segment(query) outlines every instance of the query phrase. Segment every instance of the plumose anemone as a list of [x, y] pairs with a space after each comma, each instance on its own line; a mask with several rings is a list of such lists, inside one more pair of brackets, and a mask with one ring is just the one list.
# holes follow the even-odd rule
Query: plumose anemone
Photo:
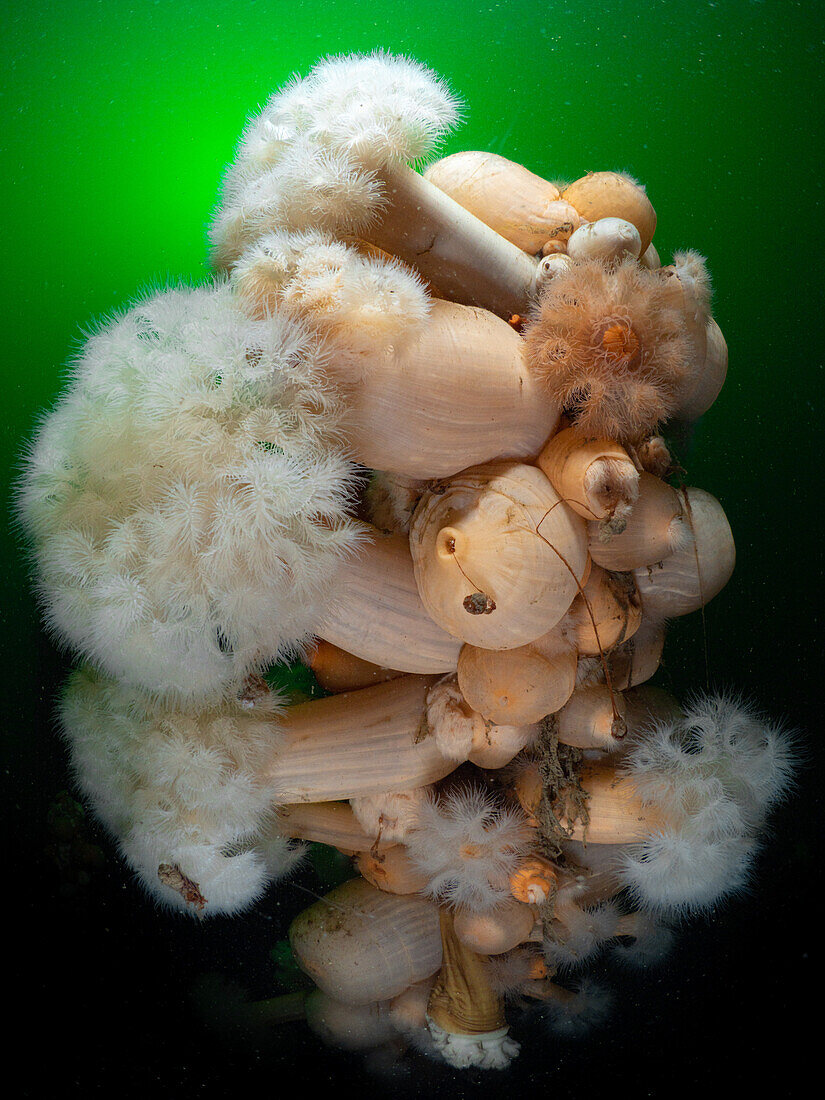
[[324, 375], [330, 348], [297, 318], [272, 312], [256, 322], [244, 314], [228, 284], [162, 291], [138, 303], [89, 338], [76, 362], [71, 385], [33, 442], [19, 489], [20, 516], [32, 539], [37, 583], [47, 622], [58, 640], [125, 684], [180, 702], [218, 698], [246, 675], [298, 650], [309, 638], [339, 561], [357, 546], [362, 532], [347, 511], [355, 483], [343, 436], [344, 403]]
[[272, 724], [284, 707], [277, 697], [261, 691], [253, 703], [230, 697], [211, 707], [182, 708], [153, 702], [144, 695], [88, 668], [73, 673], [60, 702], [60, 724], [70, 750], [71, 765], [79, 786], [139, 880], [161, 906], [199, 915], [230, 914], [244, 909], [264, 893], [269, 882], [289, 872], [302, 850], [273, 829], [276, 788], [261, 772], [277, 741]]
[[573, 261], [547, 284], [525, 335], [525, 353], [532, 370], [582, 433], [633, 443], [652, 433], [676, 410], [681, 389], [692, 373], [697, 352], [691, 340], [687, 322], [670, 280], [658, 271], [646, 270], [631, 258], [615, 264], [594, 260]]

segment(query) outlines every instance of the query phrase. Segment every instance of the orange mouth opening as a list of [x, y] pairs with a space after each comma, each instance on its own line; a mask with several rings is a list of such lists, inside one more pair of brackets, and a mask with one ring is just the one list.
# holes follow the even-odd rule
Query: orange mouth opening
[[640, 347], [639, 340], [632, 328], [623, 321], [610, 325], [602, 335], [602, 346], [606, 355], [610, 360], [630, 365], [638, 358]]

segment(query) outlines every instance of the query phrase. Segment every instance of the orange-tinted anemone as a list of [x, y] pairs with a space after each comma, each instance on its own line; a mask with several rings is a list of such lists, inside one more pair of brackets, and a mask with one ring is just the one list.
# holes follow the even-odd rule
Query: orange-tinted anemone
[[519, 901], [530, 904], [540, 904], [547, 900], [555, 889], [556, 877], [555, 870], [549, 861], [540, 856], [527, 856], [510, 876], [511, 894]]
[[650, 433], [676, 409], [679, 391], [695, 365], [696, 350], [689, 333], [676, 282], [656, 270], [643, 269], [634, 259], [613, 266], [597, 260], [576, 261], [547, 284], [525, 336], [527, 361], [553, 397], [584, 432], [631, 443]]

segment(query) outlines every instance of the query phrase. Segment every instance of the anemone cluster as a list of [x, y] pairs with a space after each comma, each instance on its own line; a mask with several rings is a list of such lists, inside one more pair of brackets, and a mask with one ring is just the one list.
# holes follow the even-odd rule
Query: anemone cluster
[[[380, 54], [328, 59], [275, 94], [243, 134], [211, 227], [213, 281], [154, 293], [103, 325], [77, 356], [70, 385], [31, 443], [18, 493], [46, 624], [77, 661], [59, 710], [77, 782], [134, 873], [160, 904], [200, 916], [241, 911], [296, 865], [303, 841], [330, 844], [353, 859], [353, 878], [298, 916], [289, 931], [294, 959], [317, 986], [296, 1011], [322, 1039], [353, 1050], [417, 1051], [455, 1066], [504, 1067], [519, 1051], [508, 1031], [513, 1012], [538, 1010], [567, 1032], [601, 1017], [607, 1001], [580, 973], [608, 944], [626, 943], [625, 957], [651, 963], [667, 952], [674, 922], [746, 887], [767, 815], [791, 784], [794, 756], [791, 737], [734, 696], [699, 696], [684, 705], [649, 683], [660, 663], [667, 620], [699, 609], [725, 586], [734, 568], [734, 541], [720, 501], [679, 481], [662, 430], [707, 411], [724, 383], [728, 352], [712, 313], [705, 260], [685, 251], [664, 267], [652, 242], [657, 218], [643, 187], [624, 173], [592, 172], [567, 185], [552, 183], [497, 155], [463, 152], [411, 169], [458, 120], [458, 103], [442, 81], [414, 61]], [[271, 665], [298, 658], [312, 667], [325, 697], [288, 706], [261, 676]]]

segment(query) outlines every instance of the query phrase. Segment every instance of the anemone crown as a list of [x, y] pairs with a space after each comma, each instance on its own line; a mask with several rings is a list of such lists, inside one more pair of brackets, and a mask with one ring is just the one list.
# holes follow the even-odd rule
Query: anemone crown
[[545, 286], [524, 340], [529, 367], [574, 422], [584, 432], [630, 442], [652, 432], [676, 410], [681, 389], [694, 368], [697, 351], [691, 339], [685, 315], [669, 280], [629, 259], [614, 265], [597, 260], [573, 261]]

